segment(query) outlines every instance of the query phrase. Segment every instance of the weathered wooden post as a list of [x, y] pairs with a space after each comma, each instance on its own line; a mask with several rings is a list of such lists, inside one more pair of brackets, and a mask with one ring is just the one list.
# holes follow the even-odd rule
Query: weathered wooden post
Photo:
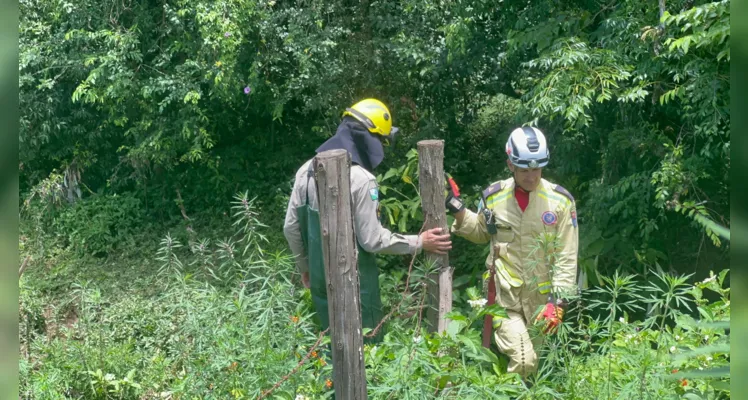
[[[426, 140], [418, 142], [419, 164], [419, 181], [425, 225], [424, 230], [440, 227], [448, 233], [445, 202], [445, 177], [443, 165], [444, 149], [444, 142], [440, 140]], [[439, 270], [429, 276], [427, 319], [429, 323], [431, 331], [441, 333], [446, 330], [449, 321], [444, 316], [452, 310], [452, 269], [449, 265], [449, 255], [440, 255], [432, 253], [426, 253], [426, 262], [434, 262]]]
[[360, 304], [359, 279], [350, 190], [350, 157], [346, 151], [338, 149], [320, 153], [315, 157], [314, 166], [317, 182], [324, 262], [327, 288], [329, 319], [331, 332], [334, 383], [336, 398], [343, 399], [367, 399], [366, 387], [365, 366], [363, 356], [363, 340]]

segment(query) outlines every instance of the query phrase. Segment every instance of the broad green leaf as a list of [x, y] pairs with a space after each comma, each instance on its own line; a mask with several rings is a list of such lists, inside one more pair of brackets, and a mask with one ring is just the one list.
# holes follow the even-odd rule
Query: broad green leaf
[[730, 376], [730, 369], [729, 365], [724, 367], [720, 367], [708, 369], [700, 370], [691, 370], [683, 371], [665, 376], [665, 379], [673, 380], [686, 378], [687, 379], [703, 379], [724, 378]]
[[700, 347], [691, 351], [677, 355], [674, 359], [676, 361], [681, 361], [702, 355], [706, 354], [723, 353], [730, 353], [730, 344], [722, 344], [720, 345], [716, 345]]

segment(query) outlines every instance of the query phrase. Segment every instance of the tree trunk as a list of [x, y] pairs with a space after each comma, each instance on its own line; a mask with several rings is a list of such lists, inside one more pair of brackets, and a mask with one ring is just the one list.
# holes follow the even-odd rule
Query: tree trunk
[[[425, 225], [424, 230], [440, 227], [446, 232], [448, 231], [445, 202], [445, 177], [443, 165], [444, 149], [444, 140], [426, 140], [418, 142], [419, 164], [419, 176], [420, 192]], [[431, 331], [441, 333], [445, 330], [449, 322], [444, 316], [451, 311], [452, 303], [452, 273], [453, 269], [449, 267], [449, 256], [426, 252], [427, 263], [433, 263], [436, 268], [436, 272], [429, 275], [427, 320]]]
[[354, 235], [350, 189], [350, 160], [347, 151], [337, 149], [324, 152], [316, 156], [314, 162], [317, 185], [323, 250], [327, 288], [329, 317], [331, 333], [334, 384], [336, 399], [367, 399], [366, 388], [365, 367], [363, 357], [363, 341], [356, 243]]

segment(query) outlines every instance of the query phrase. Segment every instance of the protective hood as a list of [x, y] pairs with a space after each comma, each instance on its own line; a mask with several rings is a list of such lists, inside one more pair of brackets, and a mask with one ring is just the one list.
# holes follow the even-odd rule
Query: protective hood
[[330, 150], [339, 149], [344, 149], [350, 154], [352, 163], [359, 165], [371, 172], [381, 163], [384, 157], [384, 148], [382, 143], [375, 135], [371, 133], [359, 122], [351, 117], [345, 116], [339, 126], [335, 135], [322, 144], [315, 152], [319, 153]]

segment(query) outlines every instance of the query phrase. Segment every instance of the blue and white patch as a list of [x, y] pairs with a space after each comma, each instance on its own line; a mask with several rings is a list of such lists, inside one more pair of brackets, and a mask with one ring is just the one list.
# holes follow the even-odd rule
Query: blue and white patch
[[553, 225], [557, 223], [557, 216], [554, 212], [548, 211], [547, 211], [542, 214], [542, 220], [545, 225]]
[[572, 224], [576, 229], [577, 225], [577, 214], [575, 209], [571, 211], [571, 218]]
[[373, 201], [377, 201], [378, 199], [378, 192], [379, 194], [378, 188], [373, 188], [369, 190], [370, 196]]

